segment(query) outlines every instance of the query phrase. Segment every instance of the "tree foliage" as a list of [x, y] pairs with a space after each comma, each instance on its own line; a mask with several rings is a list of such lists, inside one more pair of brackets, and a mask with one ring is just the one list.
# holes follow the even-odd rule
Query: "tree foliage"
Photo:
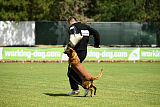
[[160, 4], [159, 0], [113, 0], [108, 0], [102, 1], [104, 0], [98, 0], [97, 3], [97, 7], [99, 7], [95, 9], [96, 13], [94, 19], [98, 21], [98, 20], [109, 21], [143, 21], [158, 21], [160, 18], [159, 12], [160, 10]]
[[0, 0], [0, 20], [21, 21], [58, 21], [67, 20], [69, 16], [74, 16], [78, 18], [78, 20], [83, 21], [135, 21], [142, 22], [155, 21], [159, 21], [160, 19], [160, 1], [158, 0]]

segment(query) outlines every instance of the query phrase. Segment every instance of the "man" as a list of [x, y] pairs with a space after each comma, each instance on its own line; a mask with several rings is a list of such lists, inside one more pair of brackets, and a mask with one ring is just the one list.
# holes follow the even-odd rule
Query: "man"
[[[92, 35], [93, 35], [95, 44], [94, 45], [95, 48], [99, 48], [100, 40], [99, 33], [94, 29], [87, 25], [80, 23], [82, 22], [77, 22], [76, 18], [75, 17], [71, 17], [68, 19], [69, 29], [69, 34], [79, 34], [80, 32], [81, 36], [83, 36], [82, 40], [80, 40], [80, 41], [74, 48], [74, 49], [79, 57], [81, 64], [86, 57], [87, 53], [87, 44], [88, 46], [89, 36]], [[70, 84], [72, 91], [67, 93], [70, 95], [72, 95], [76, 94], [76, 95], [80, 94], [78, 85], [81, 85], [82, 81], [81, 77], [77, 74], [74, 71], [70, 66], [69, 64], [68, 69], [68, 75]], [[85, 89], [85, 91], [84, 96], [89, 92]]]

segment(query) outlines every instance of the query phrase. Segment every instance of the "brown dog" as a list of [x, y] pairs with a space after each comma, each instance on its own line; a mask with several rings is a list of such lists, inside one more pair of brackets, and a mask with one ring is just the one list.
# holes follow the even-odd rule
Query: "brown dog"
[[68, 46], [64, 53], [66, 53], [69, 58], [68, 62], [71, 66], [74, 71], [79, 75], [81, 76], [82, 80], [82, 87], [85, 89], [89, 90], [91, 93], [90, 97], [91, 96], [92, 98], [92, 91], [93, 93], [92, 87], [93, 87], [95, 91], [94, 92], [94, 96], [96, 93], [96, 88], [93, 83], [94, 80], [96, 80], [101, 77], [103, 71], [101, 68], [101, 73], [96, 77], [92, 77], [92, 75], [84, 68], [80, 62], [79, 56], [78, 58], [76, 51], [69, 47]]

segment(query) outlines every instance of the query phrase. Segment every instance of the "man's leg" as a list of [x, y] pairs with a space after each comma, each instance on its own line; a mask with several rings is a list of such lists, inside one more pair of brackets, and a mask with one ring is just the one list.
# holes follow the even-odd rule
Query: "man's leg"
[[68, 75], [70, 83], [71, 89], [76, 90], [77, 90], [80, 88], [77, 86], [82, 84], [82, 80], [80, 76], [72, 69], [70, 68], [72, 67], [68, 67]]
[[73, 69], [71, 69], [70, 65], [68, 68], [68, 75], [70, 84], [72, 91], [67, 93], [70, 95], [77, 94], [77, 96], [80, 92], [79, 93], [79, 89], [78, 85], [81, 85], [82, 81], [81, 77], [76, 73], [75, 73]]

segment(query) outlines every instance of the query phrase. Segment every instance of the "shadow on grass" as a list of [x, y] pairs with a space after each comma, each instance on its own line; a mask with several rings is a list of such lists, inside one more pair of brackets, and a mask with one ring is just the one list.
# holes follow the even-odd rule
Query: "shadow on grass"
[[[47, 93], [42, 93], [49, 96], [56, 96], [54, 97], [59, 96], [68, 96], [70, 95], [66, 94], [61, 93], [63, 94], [59, 94]], [[82, 96], [71, 96], [74, 97], [84, 97]]]
[[42, 93], [49, 96], [56, 96], [54, 97], [59, 96], [70, 96], [67, 94], [59, 94], [47, 93]]
[[84, 96], [72, 96], [75, 97], [83, 97], [86, 98]]

